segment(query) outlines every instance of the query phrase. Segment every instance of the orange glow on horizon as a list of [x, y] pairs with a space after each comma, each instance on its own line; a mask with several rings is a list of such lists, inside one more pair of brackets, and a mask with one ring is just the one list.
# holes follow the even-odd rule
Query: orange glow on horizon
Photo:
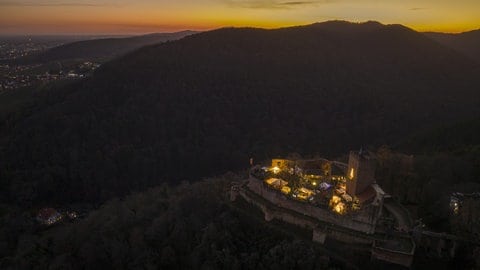
[[357, 22], [375, 20], [385, 24], [402, 24], [415, 30], [420, 31], [463, 32], [480, 28], [480, 17], [476, 14], [480, 7], [480, 1], [458, 0], [453, 3], [445, 1], [424, 0], [420, 1], [406, 0], [393, 0], [386, 3], [373, 0], [313, 1], [300, 2], [252, 0], [185, 0], [181, 1], [153, 0], [97, 0], [60, 0], [56, 1], [48, 0], [27, 1], [23, 0], [12, 1], [0, 0], [0, 33], [102, 33], [135, 34], [155, 32], [167, 32], [185, 30], [207, 30], [224, 27], [244, 27], [277, 28], [333, 20], [343, 20]]

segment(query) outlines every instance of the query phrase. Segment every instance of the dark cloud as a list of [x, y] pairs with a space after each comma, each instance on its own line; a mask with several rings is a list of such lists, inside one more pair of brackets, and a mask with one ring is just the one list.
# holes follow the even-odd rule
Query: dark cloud
[[415, 7], [408, 9], [411, 11], [415, 11], [428, 9], [429, 8], [421, 7]]
[[87, 1], [81, 2], [79, 1], [75, 2], [67, 1], [6, 1], [0, 0], [0, 7], [5, 7], [9, 6], [16, 7], [14, 6], [21, 7], [39, 7], [43, 6], [50, 7], [60, 6], [58, 7], [67, 6], [75, 6], [82, 7], [80, 6], [86, 7], [90, 6], [94, 7], [99, 6], [106, 6], [110, 4], [105, 2], [99, 1]]
[[316, 2], [312, 1], [293, 1], [291, 2], [283, 2], [278, 4], [280, 5], [284, 5], [289, 6], [289, 5], [293, 6], [298, 5], [304, 5], [313, 4]]
[[231, 6], [236, 7], [248, 8], [259, 9], [284, 9], [294, 7], [309, 5], [313, 5], [317, 4], [333, 2], [333, 0], [323, 0], [301, 1], [289, 1], [267, 0], [221, 0]]

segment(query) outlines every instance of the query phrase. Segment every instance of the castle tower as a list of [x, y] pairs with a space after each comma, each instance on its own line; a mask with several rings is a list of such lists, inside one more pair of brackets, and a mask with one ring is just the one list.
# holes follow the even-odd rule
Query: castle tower
[[375, 173], [376, 165], [374, 157], [365, 152], [361, 150], [359, 152], [353, 151], [350, 152], [348, 165], [346, 185], [346, 191], [349, 195], [353, 197], [357, 195], [362, 193], [364, 190], [375, 182]]

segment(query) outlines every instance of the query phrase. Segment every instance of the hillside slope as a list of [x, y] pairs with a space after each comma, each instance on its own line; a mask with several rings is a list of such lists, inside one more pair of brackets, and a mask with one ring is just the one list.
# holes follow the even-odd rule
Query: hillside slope
[[434, 129], [417, 133], [403, 141], [398, 147], [404, 151], [415, 153], [427, 153], [444, 152], [459, 153], [479, 151], [480, 149], [480, 118], [471, 120], [463, 121], [450, 125], [442, 125]]
[[183, 32], [169, 33], [160, 33], [138, 36], [123, 38], [106, 38], [80, 41], [69, 43], [52, 48], [43, 52], [18, 59], [13, 60], [16, 64], [39, 63], [45, 63], [55, 61], [60, 61], [78, 59], [104, 61], [124, 54], [144, 46], [179, 39], [192, 34], [197, 33], [192, 31], [181, 31]]
[[6, 187], [2, 198], [24, 203], [46, 201], [100, 200], [158, 184], [158, 179], [167, 178], [177, 181], [201, 177], [248, 166], [249, 157], [261, 160], [294, 152], [334, 156], [365, 145], [391, 144], [414, 132], [444, 123], [477, 117], [480, 109], [478, 64], [416, 32], [400, 25], [383, 25], [373, 22], [358, 24], [336, 21], [305, 26], [271, 30], [255, 29], [221, 29], [190, 36], [178, 41], [146, 47], [103, 65], [91, 78], [76, 85], [54, 91], [44, 103], [37, 105], [30, 115], [6, 126], [8, 141], [1, 152], [1, 184]]
[[[41, 235], [33, 230], [24, 232], [17, 248], [9, 251], [12, 255], [7, 259], [0, 261], [1, 269], [130, 269], [134, 268], [147, 269], [326, 269], [337, 268], [348, 269], [348, 265], [368, 263], [368, 256], [349, 256], [349, 264], [343, 262], [345, 255], [326, 256], [334, 253], [309, 242], [311, 234], [300, 229], [271, 224], [263, 223], [263, 213], [247, 203], [240, 201], [233, 204], [227, 201], [226, 192], [230, 187], [230, 179], [221, 178], [170, 188], [166, 185], [130, 196], [124, 200], [111, 200], [99, 209], [90, 213], [88, 217], [73, 224], [66, 224], [45, 230]], [[5, 231], [17, 229], [8, 227]]]
[[472, 58], [479, 62], [480, 62], [480, 30], [477, 30], [456, 34], [435, 33], [435, 32], [426, 33], [426, 35], [440, 43], [444, 45], [452, 48]]

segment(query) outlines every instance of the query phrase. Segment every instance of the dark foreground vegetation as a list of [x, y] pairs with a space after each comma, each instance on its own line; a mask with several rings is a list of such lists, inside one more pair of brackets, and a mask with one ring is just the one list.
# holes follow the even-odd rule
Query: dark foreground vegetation
[[[0, 223], [0, 268], [5, 269], [168, 269], [176, 268], [187, 269], [347, 269], [353, 267], [364, 269], [384, 269], [385, 265], [371, 262], [367, 253], [356, 250], [347, 252], [348, 245], [328, 251], [315, 245], [308, 240], [311, 236], [297, 229], [288, 227], [281, 229], [284, 225], [264, 222], [262, 213], [241, 200], [233, 204], [229, 202], [228, 193], [232, 182], [244, 179], [246, 174], [228, 174], [221, 177], [207, 179], [193, 183], [184, 182], [174, 187], [164, 184], [140, 193], [135, 193], [121, 199], [112, 199], [93, 211], [85, 218], [71, 223], [67, 221], [50, 228], [39, 226], [32, 218], [33, 212], [2, 204]], [[478, 165], [478, 154], [452, 155], [446, 153], [414, 156], [412, 164], [405, 162], [410, 156], [393, 152], [385, 146], [377, 150], [378, 163], [377, 180], [386, 190], [410, 209], [414, 218], [424, 220], [428, 229], [455, 234], [478, 243], [480, 232], [480, 202], [472, 201], [465, 205], [460, 215], [453, 215], [448, 205], [448, 199], [452, 190], [461, 191], [478, 190], [480, 186], [478, 168], [473, 168], [472, 164]], [[437, 269], [448, 269], [455, 267], [474, 269], [479, 266], [478, 256], [480, 248], [472, 244], [464, 247], [456, 260], [443, 262], [433, 257], [425, 257], [423, 249], [419, 248], [420, 257], [415, 259], [414, 270], [436, 265]]]
[[239, 210], [229, 204], [226, 194], [234, 175], [230, 175], [225, 178], [210, 179], [193, 184], [185, 183], [173, 189], [165, 185], [138, 194], [134, 194], [122, 200], [112, 200], [90, 214], [88, 218], [75, 224], [61, 226], [49, 229], [40, 234], [28, 231], [23, 234], [15, 250], [2, 250], [3, 255], [10, 254], [0, 262], [1, 269], [202, 269], [334, 269], [342, 264], [331, 260], [310, 242], [301, 240], [265, 224], [257, 216], [256, 212]]

